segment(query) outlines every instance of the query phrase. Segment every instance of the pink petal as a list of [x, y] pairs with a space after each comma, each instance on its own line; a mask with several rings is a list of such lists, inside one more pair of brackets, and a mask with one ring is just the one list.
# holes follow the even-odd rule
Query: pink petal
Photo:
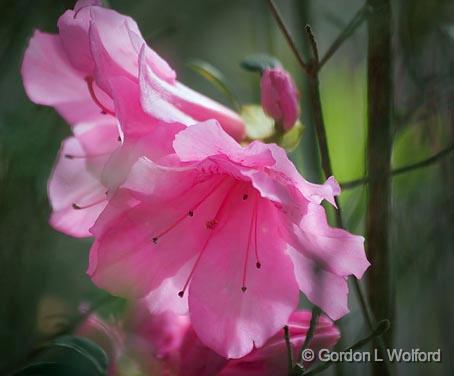
[[[251, 217], [251, 212], [254, 199], [248, 204], [241, 200], [231, 203], [228, 215], [229, 220], [222, 224], [222, 230], [213, 233], [189, 287], [189, 308], [191, 319], [195, 332], [203, 343], [221, 355], [230, 358], [239, 358], [250, 352], [253, 348], [263, 346], [268, 339], [285, 325], [298, 300], [298, 289], [293, 273], [288, 272], [292, 266], [288, 256], [283, 252], [284, 244], [279, 239], [273, 219], [273, 204], [265, 203], [259, 204], [258, 221], [259, 226], [258, 231], [259, 255], [262, 268], [257, 269], [254, 251], [250, 248], [248, 260], [245, 285], [248, 289], [243, 292], [243, 266], [245, 261]], [[273, 281], [269, 282], [272, 275]]]
[[132, 81], [125, 77], [117, 77], [110, 80], [117, 115], [124, 135], [125, 141], [121, 148], [117, 150], [109, 161], [104, 171], [102, 180], [106, 186], [114, 189], [124, 181], [130, 170], [132, 165], [136, 162], [139, 157], [145, 156], [153, 160], [157, 160], [173, 152], [172, 143], [176, 133], [185, 128], [184, 126], [176, 124], [164, 124], [158, 123], [143, 112], [139, 99], [139, 88], [137, 83]]
[[237, 140], [241, 140], [245, 134], [245, 127], [243, 122], [239, 116], [234, 112], [214, 101], [190, 89], [178, 82], [173, 85], [163, 80], [146, 65], [147, 57], [146, 50], [144, 46], [141, 51], [140, 62], [140, 78], [142, 94], [142, 103], [144, 110], [152, 116], [164, 121], [173, 122], [180, 122], [187, 125], [192, 123], [215, 119], [219, 122], [224, 130]]
[[90, 22], [90, 11], [89, 7], [93, 5], [86, 1], [87, 4], [76, 4], [75, 10], [68, 10], [59, 18], [58, 23], [59, 35], [61, 39], [62, 45], [69, 60], [74, 67], [80, 70], [90, 76], [94, 68], [94, 63], [90, 53], [88, 35], [88, 30]]
[[25, 53], [21, 71], [25, 89], [30, 99], [36, 103], [55, 107], [62, 117], [72, 125], [83, 122], [99, 121], [103, 116], [99, 108], [93, 101], [89, 94], [85, 79], [84, 73], [72, 67], [66, 56], [58, 36], [45, 33], [36, 30]]
[[210, 120], [201, 123], [195, 124], [176, 135], [173, 145], [177, 154], [182, 161], [200, 161], [212, 156], [225, 156], [232, 161], [247, 167], [257, 167], [268, 166], [274, 164], [274, 159], [264, 143], [252, 143], [247, 147], [242, 147], [230, 136], [223, 130], [218, 122], [214, 120]]
[[217, 354], [211, 349], [203, 344], [197, 336], [193, 329], [190, 327], [185, 336], [180, 352], [181, 356], [180, 365], [180, 375], [191, 376], [207, 376], [218, 375], [218, 372], [227, 364], [227, 359]]
[[[123, 189], [118, 190], [91, 230], [97, 239], [91, 251], [90, 260], [89, 275], [98, 286], [118, 295], [132, 295], [142, 297], [159, 287], [164, 280], [176, 274], [186, 262], [193, 258], [196, 251], [202, 247], [207, 230], [205, 226], [207, 218], [212, 217], [210, 200], [219, 200], [219, 195], [226, 194], [221, 189], [210, 197], [205, 205], [198, 208], [196, 215], [190, 217], [188, 213], [216, 182], [209, 180], [191, 189], [190, 195], [173, 196], [170, 200], [151, 197], [148, 202], [138, 203], [134, 199], [133, 192]], [[168, 236], [165, 231], [170, 228], [174, 230]], [[180, 187], [174, 187], [174, 193], [179, 191]], [[181, 239], [186, 239], [182, 247]], [[178, 226], [172, 226], [179, 221]], [[160, 185], [159, 181], [154, 185]]]

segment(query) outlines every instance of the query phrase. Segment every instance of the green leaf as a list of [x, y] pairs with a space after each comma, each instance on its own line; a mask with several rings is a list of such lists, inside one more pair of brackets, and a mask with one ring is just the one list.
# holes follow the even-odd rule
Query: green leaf
[[303, 134], [304, 129], [304, 125], [298, 120], [292, 129], [284, 134], [280, 143], [280, 145], [288, 151], [293, 151], [298, 145], [300, 141]]
[[15, 376], [34, 375], [52, 376], [57, 375], [63, 375], [74, 376], [78, 375], [91, 376], [101, 376], [106, 375], [107, 371], [108, 361], [106, 354], [99, 346], [85, 338], [73, 336], [62, 336], [48, 343], [38, 351], [32, 362], [14, 374]]
[[245, 123], [246, 127], [246, 133], [249, 139], [264, 139], [269, 137], [273, 135], [274, 129], [274, 120], [266, 115], [260, 105], [250, 104], [245, 105], [241, 108], [240, 115]]
[[203, 60], [193, 59], [186, 64], [193, 70], [215, 86], [218, 90], [228, 98], [234, 107], [238, 110], [240, 109], [240, 105], [236, 97], [228, 86], [226, 77], [224, 75], [220, 70], [211, 64]]
[[249, 71], [261, 73], [264, 69], [277, 67], [282, 65], [278, 59], [272, 56], [264, 54], [255, 54], [246, 57], [241, 63], [241, 67]]

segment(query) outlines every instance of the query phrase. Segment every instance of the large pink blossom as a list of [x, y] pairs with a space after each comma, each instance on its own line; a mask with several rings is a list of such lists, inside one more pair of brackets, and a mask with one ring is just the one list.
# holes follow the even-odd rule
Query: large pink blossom
[[[244, 126], [237, 114], [204, 96], [193, 91], [176, 81], [176, 74], [163, 59], [145, 44], [135, 21], [112, 10], [100, 7], [100, 2], [95, 0], [79, 0], [73, 10], [67, 10], [58, 21], [59, 34], [55, 35], [36, 31], [31, 39], [23, 60], [22, 71], [24, 86], [30, 99], [36, 103], [52, 106], [72, 125], [73, 136], [63, 142], [54, 170], [50, 179], [48, 192], [53, 211], [50, 222], [58, 230], [73, 236], [82, 237], [90, 236], [89, 229], [106, 204], [106, 199], [121, 182], [138, 155], [147, 155], [150, 159], [173, 151], [170, 143], [176, 131], [199, 120], [215, 118], [239, 140], [244, 134]], [[162, 129], [162, 125], [169, 125], [169, 129]], [[140, 101], [145, 103], [146, 114]], [[149, 87], [154, 85], [153, 95]]]
[[186, 299], [194, 330], [203, 343], [225, 357], [238, 358], [261, 346], [284, 325], [297, 305], [299, 289], [332, 318], [336, 320], [348, 312], [347, 301], [348, 292], [347, 277], [352, 274], [360, 279], [369, 265], [364, 253], [363, 238], [329, 226], [321, 200], [334, 203], [334, 196], [341, 192], [333, 177], [322, 185], [311, 184], [301, 177], [282, 149], [275, 145], [254, 142], [244, 148], [223, 131], [215, 120], [188, 127], [176, 135], [173, 147], [176, 153], [156, 163], [147, 158], [141, 158], [133, 167], [124, 185], [116, 192], [92, 229], [96, 240], [91, 249], [88, 273], [97, 285], [119, 295], [149, 296], [155, 294], [161, 306], [165, 302], [173, 308], [179, 298]]

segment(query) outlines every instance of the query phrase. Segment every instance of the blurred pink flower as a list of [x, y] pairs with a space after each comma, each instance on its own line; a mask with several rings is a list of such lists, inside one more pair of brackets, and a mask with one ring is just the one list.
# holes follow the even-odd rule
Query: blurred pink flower
[[298, 119], [300, 112], [298, 101], [299, 101], [298, 91], [292, 78], [289, 73], [280, 67], [268, 68], [263, 71], [260, 86], [261, 84], [261, 101], [264, 111], [287, 130], [291, 129]]
[[125, 334], [121, 327], [118, 324], [109, 322], [103, 319], [93, 312], [78, 326], [74, 334], [83, 337], [87, 338], [94, 342], [104, 350], [108, 359], [108, 375], [113, 376], [117, 375], [117, 363], [121, 357], [125, 352]]
[[[58, 21], [59, 34], [55, 35], [36, 31], [31, 39], [23, 60], [22, 71], [24, 86], [30, 99], [36, 103], [53, 106], [72, 126], [74, 135], [63, 142], [59, 157], [49, 182], [48, 192], [53, 211], [50, 221], [54, 228], [67, 234], [78, 237], [90, 236], [89, 229], [106, 204], [106, 199], [123, 180], [138, 155], [145, 155], [152, 159], [173, 151], [170, 143], [177, 131], [199, 120], [215, 118], [239, 140], [244, 134], [244, 125], [237, 114], [206, 97], [193, 91], [176, 81], [176, 74], [163, 59], [146, 45], [134, 20], [109, 9], [102, 8], [97, 0], [79, 0], [73, 10], [67, 10]], [[139, 75], [139, 60], [143, 74]]]
[[363, 238], [328, 226], [324, 209], [320, 204], [323, 198], [334, 205], [334, 196], [340, 194], [340, 188], [332, 177], [323, 185], [312, 184], [303, 179], [288, 159], [284, 150], [273, 144], [267, 145], [256, 141], [243, 148], [214, 121], [194, 125], [178, 133], [173, 144], [176, 154], [162, 159], [160, 165], [142, 157], [133, 167], [124, 185], [116, 192], [92, 229], [96, 239], [91, 249], [88, 273], [97, 285], [119, 295], [148, 296], [150, 306], [155, 300], [160, 307], [174, 307], [178, 305], [175, 301], [181, 298], [179, 310], [187, 303], [194, 331], [204, 344], [224, 357], [238, 358], [265, 344], [267, 340], [282, 328], [297, 305], [299, 288], [314, 303], [318, 305], [334, 320], [348, 313], [347, 301], [348, 289], [346, 277], [352, 274], [360, 278], [369, 265], [364, 253]]
[[[255, 349], [243, 358], [230, 360], [227, 365], [219, 374], [219, 376], [268, 376], [287, 375], [288, 371], [287, 346], [285, 342], [283, 329], [265, 343], [263, 347]], [[293, 357], [295, 363], [301, 360], [300, 352], [304, 343], [306, 336], [310, 326], [311, 312], [305, 311], [295, 311], [290, 317], [288, 324], [290, 341], [293, 352]], [[314, 356], [318, 353], [320, 349], [332, 349], [340, 337], [340, 333], [337, 327], [327, 317], [322, 315], [318, 319], [316, 328], [312, 339], [309, 344], [308, 348], [314, 351]], [[306, 368], [313, 362], [304, 362]]]

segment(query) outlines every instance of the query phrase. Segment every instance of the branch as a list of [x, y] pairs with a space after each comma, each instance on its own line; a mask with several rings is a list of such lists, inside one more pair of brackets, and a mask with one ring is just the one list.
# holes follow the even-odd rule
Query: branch
[[[448, 156], [454, 149], [454, 144], [444, 149], [432, 156], [428, 158], [418, 162], [401, 167], [395, 169], [390, 172], [392, 177], [415, 170], [420, 168], [427, 167]], [[343, 189], [352, 189], [358, 186], [363, 185], [369, 183], [370, 180], [368, 176], [361, 178], [346, 182], [340, 184]]]
[[294, 41], [281, 16], [273, 0], [267, 0], [272, 13], [274, 17], [278, 24], [281, 31], [284, 35], [290, 47], [298, 61], [301, 67], [302, 67], [306, 74], [309, 74], [309, 68], [304, 61], [302, 56], [299, 52]]
[[346, 40], [347, 38], [351, 36], [354, 32], [367, 18], [371, 13], [371, 8], [366, 4], [360, 8], [351, 20], [344, 29], [338, 36], [329, 48], [321, 59], [319, 63], [318, 67], [319, 71], [322, 67], [332, 56]]

